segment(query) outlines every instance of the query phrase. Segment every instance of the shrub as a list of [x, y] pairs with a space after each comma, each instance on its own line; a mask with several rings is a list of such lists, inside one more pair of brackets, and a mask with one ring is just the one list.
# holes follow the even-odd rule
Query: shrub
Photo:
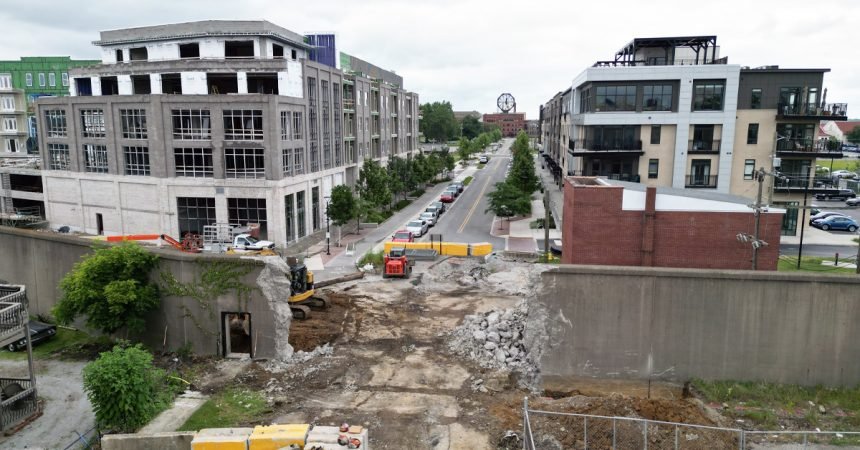
[[405, 199], [399, 201], [394, 205], [393, 209], [394, 211], [398, 211], [409, 205], [412, 201]]
[[417, 189], [409, 193], [409, 196], [412, 197], [419, 197], [423, 195], [424, 193], [424, 191], [420, 189]]
[[384, 251], [376, 252], [372, 252], [372, 251], [365, 254], [358, 262], [358, 266], [361, 267], [367, 264], [371, 264], [375, 267], [379, 267], [382, 266], [384, 258]]
[[473, 177], [471, 176], [469, 176], [464, 179], [463, 184], [464, 186], [468, 186], [473, 180]]
[[133, 432], [147, 423], [169, 404], [172, 397], [164, 371], [153, 366], [151, 354], [139, 345], [129, 347], [115, 346], [111, 351], [102, 353], [97, 359], [83, 368], [84, 389], [93, 407], [97, 421], [102, 430], [109, 430], [119, 432]]

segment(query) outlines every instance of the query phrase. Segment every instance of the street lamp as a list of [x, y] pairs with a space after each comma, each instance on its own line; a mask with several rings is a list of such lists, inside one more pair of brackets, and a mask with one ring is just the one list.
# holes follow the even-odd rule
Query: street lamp
[[330, 215], [329, 211], [330, 201], [331, 196], [325, 196], [324, 199], [326, 202], [326, 213], [325, 211], [326, 219], [326, 255], [330, 255]]

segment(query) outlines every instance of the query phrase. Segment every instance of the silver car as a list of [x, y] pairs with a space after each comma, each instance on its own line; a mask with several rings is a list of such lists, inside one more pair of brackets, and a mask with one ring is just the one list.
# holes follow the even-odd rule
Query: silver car
[[422, 213], [421, 213], [419, 217], [419, 219], [424, 221], [427, 223], [429, 227], [433, 227], [435, 225], [437, 218], [437, 214], [434, 212], [430, 212], [426, 211]]
[[428, 225], [425, 221], [421, 220], [414, 220], [407, 223], [406, 230], [412, 233], [413, 236], [420, 237], [427, 233], [429, 229]]

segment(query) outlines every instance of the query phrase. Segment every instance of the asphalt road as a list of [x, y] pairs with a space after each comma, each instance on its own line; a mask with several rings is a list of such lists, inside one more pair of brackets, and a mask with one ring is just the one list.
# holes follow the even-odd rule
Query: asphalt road
[[[858, 245], [849, 246], [835, 245], [803, 244], [803, 256], [833, 257], [837, 252], [841, 257], [852, 257], [858, 254]], [[798, 254], [798, 249], [799, 245], [795, 244], [780, 244], [780, 253], [787, 256], [796, 257]]]
[[490, 235], [494, 214], [485, 212], [487, 205], [487, 194], [493, 190], [494, 184], [504, 180], [506, 169], [510, 154], [509, 150], [512, 140], [506, 139], [500, 149], [495, 153], [491, 153], [489, 163], [482, 169], [476, 171], [470, 184], [453, 203], [447, 204], [448, 208], [435, 226], [430, 229], [430, 233], [422, 237], [418, 241], [429, 241], [429, 234], [441, 234], [444, 241], [476, 243], [480, 242], [490, 242], [495, 250], [504, 250], [505, 242], [503, 238], [494, 237]]

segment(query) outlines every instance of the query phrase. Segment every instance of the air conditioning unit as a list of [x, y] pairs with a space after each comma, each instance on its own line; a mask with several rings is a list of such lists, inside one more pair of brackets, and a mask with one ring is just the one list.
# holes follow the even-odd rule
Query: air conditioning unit
[[774, 157], [773, 160], [773, 167], [776, 168], [780, 168], [781, 166], [781, 158], [777, 157]]

